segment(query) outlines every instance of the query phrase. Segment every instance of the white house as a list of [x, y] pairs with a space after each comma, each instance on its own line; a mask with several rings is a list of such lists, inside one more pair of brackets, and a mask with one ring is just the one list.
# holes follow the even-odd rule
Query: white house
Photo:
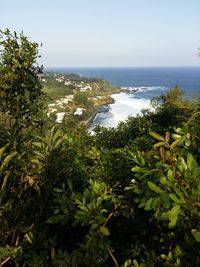
[[86, 109], [81, 108], [77, 108], [75, 112], [74, 111], [74, 115], [78, 115], [80, 116], [84, 113], [82, 112]]
[[65, 113], [66, 112], [59, 112], [61, 113], [57, 113], [57, 115], [56, 122], [61, 123], [63, 120]]

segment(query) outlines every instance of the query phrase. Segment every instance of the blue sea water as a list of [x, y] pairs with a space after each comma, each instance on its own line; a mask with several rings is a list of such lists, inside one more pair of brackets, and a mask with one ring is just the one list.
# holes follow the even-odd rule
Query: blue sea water
[[137, 67], [133, 68], [67, 68], [47, 69], [53, 71], [75, 73], [83, 76], [101, 78], [108, 81], [112, 84], [121, 87], [133, 87], [138, 89], [138, 91], [134, 93], [124, 93], [113, 95], [115, 103], [110, 105], [110, 111], [105, 113], [97, 114], [97, 115], [91, 127], [91, 129], [97, 124], [107, 127], [114, 127], [121, 121], [125, 121], [129, 115], [134, 116], [139, 113], [141, 109], [150, 107], [150, 99], [155, 96], [158, 96], [178, 84], [184, 91], [186, 96], [191, 96], [200, 92], [200, 67]]
[[157, 86], [170, 88], [178, 84], [187, 94], [191, 94], [200, 91], [200, 66], [198, 67], [146, 67], [112, 68], [51, 68], [47, 69], [56, 71], [65, 72], [76, 73], [88, 77], [93, 77], [102, 78], [108, 81], [114, 85], [122, 87], [122, 86], [145, 87], [155, 87]]

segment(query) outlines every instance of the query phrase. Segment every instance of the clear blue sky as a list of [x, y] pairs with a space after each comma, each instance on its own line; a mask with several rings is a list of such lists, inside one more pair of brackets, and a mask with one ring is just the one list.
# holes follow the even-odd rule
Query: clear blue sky
[[200, 45], [200, 0], [3, 0], [0, 5], [1, 9], [0, 29], [8, 28], [19, 32], [23, 30], [25, 35], [29, 36], [32, 40], [43, 44], [41, 51], [42, 58], [41, 61], [46, 67], [78, 67], [129, 66], [200, 66], [200, 60], [197, 56]]

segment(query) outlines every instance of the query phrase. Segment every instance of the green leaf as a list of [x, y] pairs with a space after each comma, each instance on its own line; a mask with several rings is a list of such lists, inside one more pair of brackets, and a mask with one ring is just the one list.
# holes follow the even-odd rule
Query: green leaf
[[161, 256], [161, 258], [167, 261], [168, 260], [168, 256], [164, 254], [159, 255]]
[[134, 166], [131, 170], [134, 172], [143, 172], [147, 170], [141, 167], [137, 166], [135, 168]]
[[134, 264], [133, 267], [139, 267], [139, 264], [138, 263], [134, 258], [133, 263]]
[[155, 198], [150, 197], [146, 203], [145, 208], [143, 209], [147, 210], [147, 211], [152, 209], [152, 203], [154, 199]]
[[180, 140], [178, 138], [177, 140], [173, 142], [170, 146], [171, 150], [172, 149], [177, 146], [180, 142]]
[[30, 160], [31, 162], [32, 163], [38, 166], [38, 168], [41, 164], [39, 160], [37, 159], [32, 159]]
[[145, 160], [141, 155], [140, 160], [140, 162], [143, 167], [145, 164]]
[[1, 201], [5, 195], [6, 194], [6, 190], [4, 186], [0, 191], [0, 204], [1, 202]]
[[4, 171], [3, 170], [8, 164], [11, 160], [17, 153], [16, 151], [12, 153], [5, 158], [2, 163], [0, 169], [0, 171]]
[[57, 138], [62, 137], [63, 134], [62, 131], [58, 131], [54, 134], [53, 139], [53, 143], [55, 143], [57, 139]]
[[154, 132], [150, 132], [150, 135], [156, 139], [160, 141], [166, 142], [165, 141], [165, 139], [160, 135]]
[[127, 259], [123, 266], [124, 267], [131, 267], [132, 263], [132, 260], [128, 259], [128, 261]]
[[31, 232], [27, 233], [26, 232], [25, 236], [24, 236], [27, 241], [31, 244], [33, 243], [33, 233]]
[[165, 186], [168, 186], [169, 184], [169, 183], [165, 176], [161, 176], [160, 179], [160, 183]]
[[170, 182], [174, 181], [174, 171], [170, 169], [169, 168], [167, 175], [167, 177], [169, 181]]
[[193, 172], [192, 176], [195, 178], [198, 178], [200, 175], [200, 167], [198, 167], [194, 169]]
[[176, 133], [180, 134], [184, 134], [183, 130], [181, 129], [183, 128], [178, 128], [174, 129]]
[[110, 235], [108, 228], [104, 226], [101, 226], [100, 229], [100, 231], [103, 235], [108, 236]]
[[148, 181], [147, 183], [150, 189], [155, 192], [157, 193], [161, 193], [164, 191], [162, 189], [152, 182]]
[[176, 224], [178, 217], [179, 214], [181, 210], [180, 207], [180, 205], [176, 204], [168, 213], [170, 221], [169, 226], [171, 228], [173, 228]]
[[192, 229], [191, 232], [193, 236], [197, 242], [200, 242], [200, 232], [196, 229]]
[[53, 148], [54, 149], [60, 148], [58, 147], [61, 145], [64, 140], [63, 138], [59, 138], [61, 139], [57, 140]]
[[63, 190], [59, 188], [53, 188], [53, 191], [57, 193], [59, 193], [63, 192]]
[[40, 142], [33, 142], [32, 144], [33, 146], [41, 148], [42, 147], [42, 143]]
[[[176, 245], [175, 250], [175, 254], [176, 256], [180, 256], [184, 254], [183, 253], [180, 246], [178, 245]], [[179, 264], [178, 266], [180, 266]]]
[[146, 206], [144, 205], [147, 204], [143, 202], [139, 204], [138, 207], [138, 208], [142, 208]]
[[165, 137], [165, 141], [168, 143], [170, 139], [170, 133], [168, 132], [166, 132]]
[[169, 195], [170, 199], [174, 201], [176, 203], [181, 203], [180, 199], [173, 193], [170, 193]]
[[181, 190], [175, 186], [173, 188], [176, 193], [176, 195], [180, 198], [184, 200], [184, 196], [182, 191], [181, 193]]
[[161, 194], [161, 199], [163, 203], [163, 206], [168, 209], [170, 208], [171, 204], [170, 197], [169, 199], [169, 194], [165, 192]]
[[178, 168], [182, 171], [188, 170], [187, 169], [188, 167], [186, 163], [184, 158], [183, 157], [179, 157], [179, 161]]
[[6, 173], [3, 179], [3, 183], [2, 184], [1, 189], [2, 191], [4, 187], [5, 189], [7, 182], [8, 178], [10, 174], [10, 171], [6, 171]]
[[165, 142], [159, 142], [155, 144], [154, 143], [153, 147], [156, 148], [163, 146], [167, 143]]
[[4, 152], [8, 145], [5, 146], [0, 149], [0, 158], [1, 158]]
[[40, 160], [45, 160], [45, 154], [35, 150], [35, 151], [32, 152], [37, 156], [37, 158]]
[[168, 212], [164, 212], [160, 214], [156, 213], [158, 214], [155, 214], [155, 217], [158, 219], [165, 220], [165, 221], [169, 219], [169, 215]]
[[185, 144], [188, 148], [191, 144], [191, 141], [192, 140], [188, 139], [185, 141]]
[[154, 198], [151, 204], [153, 210], [154, 208], [154, 210], [157, 209], [158, 203], [160, 198], [159, 197], [155, 197], [157, 198]]
[[61, 215], [63, 214], [58, 215], [60, 214], [56, 215], [58, 214], [54, 215], [47, 220], [46, 222], [50, 224], [55, 224], [60, 222], [67, 216], [65, 215]]
[[198, 166], [198, 165], [192, 154], [188, 153], [187, 156], [187, 164], [189, 169], [192, 170]]
[[175, 140], [180, 139], [182, 136], [178, 134], [172, 134], [172, 138]]

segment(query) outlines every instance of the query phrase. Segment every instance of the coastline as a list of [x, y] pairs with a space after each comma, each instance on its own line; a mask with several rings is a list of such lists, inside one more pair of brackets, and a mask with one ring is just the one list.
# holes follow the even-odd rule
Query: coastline
[[87, 130], [90, 128], [95, 119], [98, 114], [107, 112], [111, 109], [108, 107], [109, 104], [107, 104], [107, 108], [106, 107], [105, 103], [104, 105], [100, 106], [98, 106], [99, 110], [97, 111], [96, 109], [89, 119], [85, 121], [81, 121], [82, 124], [85, 125]]
[[[137, 96], [135, 93], [125, 92], [121, 92], [118, 94], [112, 94], [112, 98], [114, 99], [114, 104], [111, 104], [108, 106], [109, 108], [108, 112], [105, 112], [97, 113], [97, 117], [95, 117], [89, 122], [93, 125], [87, 125], [90, 126], [89, 131], [93, 129], [96, 125], [100, 125], [107, 128], [116, 128], [120, 121], [125, 122], [128, 118], [129, 116], [134, 117], [138, 115], [139, 114], [143, 114], [140, 112], [144, 109], [152, 109], [151, 104], [152, 88], [149, 90], [145, 88], [144, 90], [142, 87], [142, 90], [138, 90]], [[158, 90], [156, 87], [155, 89], [156, 95]], [[154, 90], [153, 93], [154, 95]]]
[[[87, 130], [90, 128], [95, 119], [98, 114], [108, 112], [110, 109], [109, 105], [115, 103], [115, 100], [110, 96], [112, 99], [112, 101], [109, 101], [100, 105], [96, 106], [94, 106], [94, 113], [85, 121], [81, 121], [81, 123], [85, 125]], [[116, 92], [115, 94], [117, 94]]]
[[89, 129], [93, 122], [95, 118], [98, 113], [97, 112], [93, 112], [95, 113], [86, 121], [82, 122], [80, 122], [84, 124], [87, 130]]

